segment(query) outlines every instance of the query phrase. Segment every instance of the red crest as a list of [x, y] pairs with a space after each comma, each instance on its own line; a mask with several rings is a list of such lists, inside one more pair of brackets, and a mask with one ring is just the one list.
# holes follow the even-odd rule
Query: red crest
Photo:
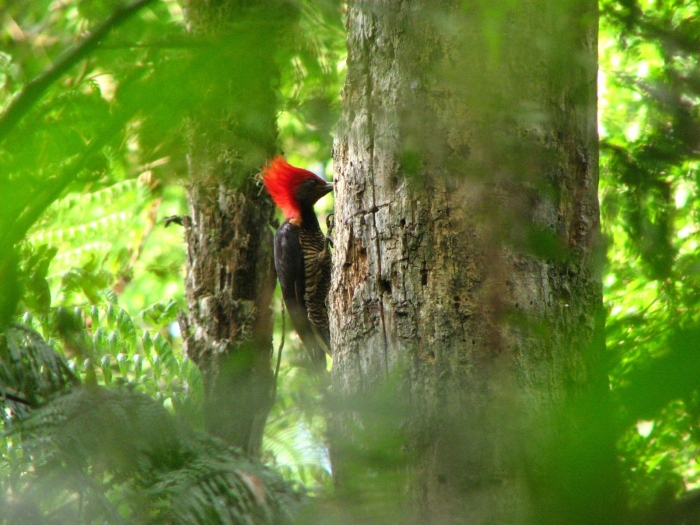
[[268, 192], [277, 206], [280, 208], [286, 218], [290, 219], [297, 216], [301, 213], [300, 205], [296, 199], [295, 195], [296, 191], [303, 182], [312, 178], [322, 179], [310, 171], [300, 168], [292, 166], [280, 155], [272, 159], [269, 165], [265, 166], [261, 175]]

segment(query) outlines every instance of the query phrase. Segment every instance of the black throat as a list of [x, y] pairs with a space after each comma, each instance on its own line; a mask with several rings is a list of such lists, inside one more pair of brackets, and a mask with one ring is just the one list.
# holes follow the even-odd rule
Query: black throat
[[313, 206], [303, 206], [301, 209], [302, 228], [309, 231], [320, 231], [320, 228], [318, 220], [313, 208]]

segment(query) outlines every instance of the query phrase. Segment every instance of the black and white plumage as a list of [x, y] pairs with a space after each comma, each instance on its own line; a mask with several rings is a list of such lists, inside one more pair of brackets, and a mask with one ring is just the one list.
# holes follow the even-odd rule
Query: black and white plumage
[[275, 234], [274, 251], [275, 265], [284, 300], [293, 325], [305, 346], [315, 367], [326, 370], [326, 354], [331, 355], [328, 315], [326, 300], [330, 288], [331, 258], [328, 241], [321, 231], [313, 206], [318, 199], [332, 190], [332, 184], [308, 171], [291, 166], [281, 157], [277, 157], [265, 168], [263, 179], [270, 195], [283, 212], [286, 219]]

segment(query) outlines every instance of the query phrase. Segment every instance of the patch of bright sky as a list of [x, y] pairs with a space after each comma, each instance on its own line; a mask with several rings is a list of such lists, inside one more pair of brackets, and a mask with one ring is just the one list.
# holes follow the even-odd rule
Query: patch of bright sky
[[640, 123], [637, 121], [632, 121], [625, 129], [624, 133], [626, 137], [629, 142], [634, 142], [639, 138], [641, 129]]
[[639, 420], [636, 425], [637, 427], [637, 431], [639, 435], [645, 438], [650, 435], [654, 428], [654, 420]]
[[675, 204], [677, 209], [681, 209], [686, 205], [689, 195], [689, 191], [687, 185], [682, 181], [680, 181], [677, 186], [675, 194]]
[[639, 92], [615, 85], [621, 73], [639, 78], [645, 78], [649, 76], [651, 69], [660, 65], [660, 57], [655, 46], [642, 44], [634, 47], [638, 53], [635, 58], [631, 58], [621, 51], [617, 44], [615, 33], [609, 28], [601, 26], [598, 49], [599, 55], [598, 90], [598, 129], [599, 137], [604, 139], [620, 134], [624, 135], [627, 141], [632, 142], [637, 141], [643, 132], [646, 113], [644, 107], [639, 108], [632, 116], [630, 112], [630, 101], [639, 102], [643, 97]]
[[677, 233], [677, 237], [681, 239], [687, 238], [688, 237], [697, 231], [697, 225], [693, 224], [694, 223], [690, 223], [681, 228]]
[[184, 17], [183, 13], [182, 8], [179, 3], [175, 0], [166, 0], [165, 3], [171, 16], [173, 20], [180, 23], [184, 22]]

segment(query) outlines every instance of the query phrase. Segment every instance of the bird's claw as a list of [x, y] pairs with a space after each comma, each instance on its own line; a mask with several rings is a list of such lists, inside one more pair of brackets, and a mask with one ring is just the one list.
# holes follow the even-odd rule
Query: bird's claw
[[332, 236], [335, 224], [334, 213], [329, 213], [326, 218], [327, 233], [326, 240], [326, 245], [335, 248], [332, 240]]

